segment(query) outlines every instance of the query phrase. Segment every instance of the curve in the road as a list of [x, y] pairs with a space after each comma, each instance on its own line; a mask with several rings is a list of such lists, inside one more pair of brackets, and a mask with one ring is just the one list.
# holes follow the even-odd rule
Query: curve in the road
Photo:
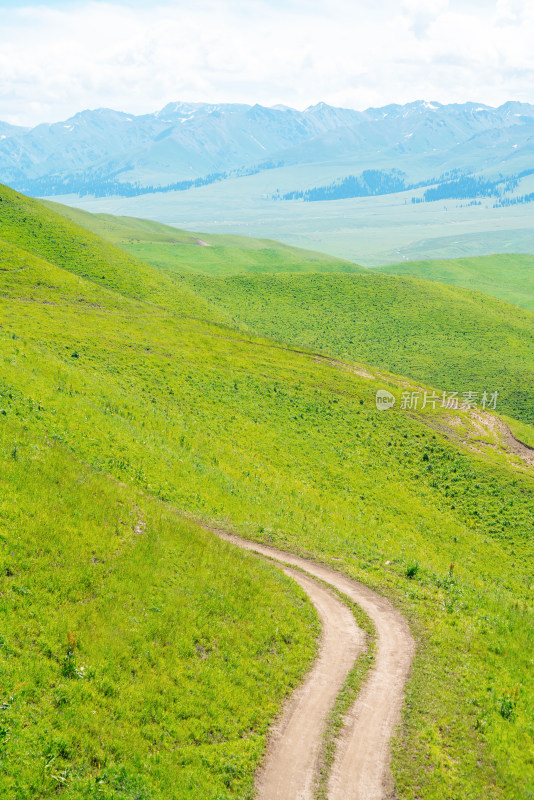
[[358, 627], [350, 610], [340, 599], [323, 585], [302, 572], [284, 568], [284, 572], [294, 579], [305, 591], [318, 611], [322, 629], [319, 653], [312, 669], [301, 686], [293, 694], [284, 708], [281, 718], [271, 731], [267, 753], [256, 781], [257, 800], [313, 800], [315, 783], [320, 767], [321, 744], [328, 714], [332, 707], [355, 660], [365, 647], [365, 636]]
[[[375, 663], [358, 697], [346, 716], [328, 782], [328, 800], [386, 800], [391, 794], [390, 741], [400, 717], [406, 683], [414, 651], [414, 642], [405, 618], [388, 600], [367, 587], [328, 567], [271, 547], [240, 538], [217, 530], [219, 536], [243, 548], [299, 569], [333, 587], [361, 606], [374, 623], [377, 639]], [[289, 574], [302, 585], [318, 609], [323, 628], [319, 658], [302, 687], [291, 698], [271, 739], [264, 765], [257, 778], [258, 800], [311, 800], [317, 774], [320, 744], [328, 712], [332, 706], [346, 676], [363, 645], [363, 634], [358, 634], [354, 621], [350, 624], [347, 615], [352, 616], [346, 607], [319, 584], [290, 569]]]

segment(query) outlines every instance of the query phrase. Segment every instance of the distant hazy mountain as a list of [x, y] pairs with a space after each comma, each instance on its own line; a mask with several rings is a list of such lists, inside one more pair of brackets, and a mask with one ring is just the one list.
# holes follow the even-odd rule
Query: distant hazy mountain
[[22, 134], [30, 130], [27, 128], [16, 126], [0, 121], [0, 140], [4, 140], [6, 138], [14, 136], [18, 134]]
[[302, 112], [279, 107], [270, 109], [259, 106], [172, 103], [153, 115], [134, 116], [106, 109], [82, 112], [61, 123], [40, 125], [30, 130], [1, 130], [7, 137], [0, 142], [0, 177], [7, 182], [18, 182], [46, 177], [68, 177], [74, 174], [103, 179], [110, 178], [154, 184], [164, 184], [245, 166], [265, 159], [280, 151], [313, 139], [336, 127], [357, 123], [363, 116], [357, 112], [320, 105]]
[[327, 163], [342, 160], [375, 167], [405, 169], [412, 181], [426, 179], [454, 169], [473, 173], [494, 168], [509, 175], [534, 167], [534, 106], [510, 101], [498, 108], [473, 103], [446, 105], [421, 101], [403, 105], [393, 105], [361, 112], [318, 104], [302, 112], [282, 106], [268, 108], [257, 105], [171, 103], [157, 113], [137, 116], [106, 109], [84, 111], [61, 123], [39, 125], [30, 130], [0, 123], [0, 181], [32, 194], [48, 195], [72, 193], [89, 194], [133, 194], [148, 187], [186, 188], [191, 184], [278, 166]]

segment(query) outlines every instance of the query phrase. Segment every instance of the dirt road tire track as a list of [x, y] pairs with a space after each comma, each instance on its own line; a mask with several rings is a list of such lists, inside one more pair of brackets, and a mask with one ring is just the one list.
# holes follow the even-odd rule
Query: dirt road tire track
[[[377, 640], [375, 663], [359, 695], [346, 717], [328, 783], [328, 800], [386, 800], [392, 796], [392, 783], [390, 769], [390, 740], [399, 721], [404, 695], [404, 689], [409, 673], [415, 647], [407, 622], [399, 611], [385, 598], [365, 586], [330, 568], [283, 551], [234, 536], [216, 529], [217, 535], [233, 544], [288, 565], [294, 566], [336, 588], [364, 609], [375, 625]], [[287, 787], [284, 775], [284, 763], [289, 763], [297, 758], [298, 734], [286, 741], [282, 726], [269, 747], [263, 769], [258, 776], [259, 800], [307, 800], [313, 796], [307, 793], [316, 780], [317, 761], [313, 753], [302, 772], [292, 767], [293, 773], [300, 772], [300, 789], [294, 785]], [[314, 668], [305, 682], [308, 703], [315, 690]], [[275, 788], [264, 783], [266, 771], [280, 775]], [[330, 623], [327, 606], [323, 607], [323, 643]], [[303, 735], [312, 722], [304, 710], [304, 716], [299, 715]], [[278, 751], [283, 754], [283, 762], [275, 755]], [[332, 663], [327, 669], [335, 669], [336, 665]], [[354, 658], [359, 653], [356, 646]], [[326, 668], [323, 662], [321, 672]]]
[[284, 572], [295, 580], [304, 590], [316, 608], [321, 622], [322, 632], [318, 656], [304, 682], [292, 695], [286, 704], [281, 717], [270, 733], [267, 755], [256, 780], [257, 800], [313, 800], [315, 781], [319, 771], [322, 740], [328, 715], [355, 660], [365, 647], [365, 636], [356, 624], [354, 617], [347, 606], [323, 585], [307, 575], [295, 570], [284, 568]]

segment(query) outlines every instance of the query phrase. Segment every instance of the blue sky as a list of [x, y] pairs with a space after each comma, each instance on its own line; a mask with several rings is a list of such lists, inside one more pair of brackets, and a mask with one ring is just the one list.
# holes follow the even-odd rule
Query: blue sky
[[302, 108], [320, 101], [357, 108], [421, 99], [455, 102], [470, 100], [496, 105], [513, 98], [534, 103], [534, 5], [531, 0], [374, 0], [328, 0], [199, 0], [151, 0], [73, 0], [0, 0], [0, 120], [27, 125], [64, 119], [82, 109], [106, 106], [134, 113], [153, 111], [172, 101], [280, 103]]

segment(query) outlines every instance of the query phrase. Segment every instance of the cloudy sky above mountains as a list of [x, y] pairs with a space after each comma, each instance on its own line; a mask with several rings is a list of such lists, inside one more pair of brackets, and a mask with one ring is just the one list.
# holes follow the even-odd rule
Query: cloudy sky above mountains
[[321, 101], [358, 109], [420, 99], [454, 102], [476, 101], [496, 105], [511, 99], [534, 102], [534, 5], [531, 0], [373, 0], [241, 0], [176, 0], [84, 1], [0, 0], [0, 120], [26, 125], [63, 119], [84, 108], [109, 107], [134, 113], [153, 111], [171, 101], [244, 102], [272, 105], [283, 103], [300, 109]]

